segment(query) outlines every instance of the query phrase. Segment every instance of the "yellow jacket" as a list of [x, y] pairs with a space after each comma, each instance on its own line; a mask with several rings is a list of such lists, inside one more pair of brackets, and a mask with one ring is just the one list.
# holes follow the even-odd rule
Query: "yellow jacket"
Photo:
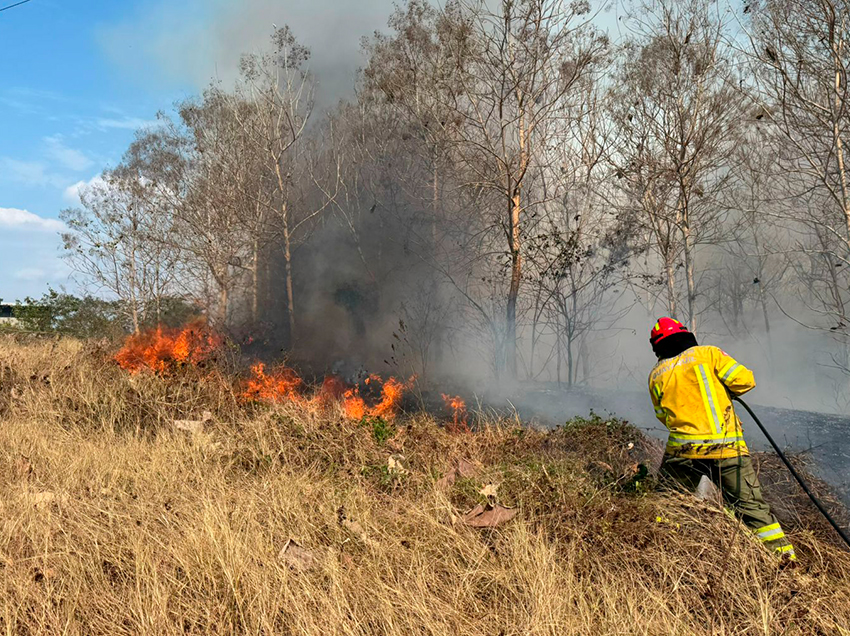
[[650, 373], [649, 388], [656, 416], [670, 431], [666, 449], [667, 454], [690, 458], [719, 459], [749, 454], [744, 439], [740, 421], [735, 413], [727, 390], [736, 395], [741, 395], [755, 387], [754, 373], [715, 346], [694, 346], [672, 358], [660, 360]]

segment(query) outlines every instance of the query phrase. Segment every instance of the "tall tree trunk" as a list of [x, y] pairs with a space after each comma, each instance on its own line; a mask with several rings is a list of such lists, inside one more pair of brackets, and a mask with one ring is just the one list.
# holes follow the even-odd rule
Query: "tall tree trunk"
[[137, 336], [140, 332], [140, 326], [137, 307], [136, 307], [135, 303], [132, 303], [131, 314], [131, 318], [133, 326], [133, 331]]
[[759, 282], [758, 289], [759, 302], [762, 309], [765, 330], [768, 340], [768, 345], [772, 353], [772, 345], [770, 341], [770, 325], [769, 314], [767, 304], [766, 294], [764, 293], [763, 286]]
[[588, 383], [590, 376], [590, 351], [586, 335], [580, 339], [580, 344], [579, 357], [581, 362], [582, 378], [582, 383], [586, 385]]
[[665, 270], [667, 281], [667, 308], [670, 316], [675, 318], [677, 315], [677, 302], [675, 286], [675, 269], [672, 254], [672, 250], [668, 248], [664, 254], [665, 266]]
[[849, 248], [850, 246], [850, 192], [848, 192], [848, 182], [845, 167], [845, 161], [839, 121], [836, 115], [842, 111], [842, 100], [843, 94], [847, 89], [846, 85], [842, 87], [842, 78], [845, 73], [842, 62], [844, 45], [843, 41], [837, 44], [833, 44], [835, 71], [834, 87], [835, 91], [833, 122], [833, 135], [835, 139], [836, 154], [842, 199], [842, 208], [847, 234], [845, 238]]
[[130, 265], [129, 298], [131, 309], [131, 317], [134, 333], [138, 335], [140, 332], [140, 324], [138, 308], [138, 300], [136, 295], [137, 285], [136, 267], [137, 249], [136, 238], [137, 240], [137, 222], [135, 216], [132, 219], [131, 246], [131, 254], [129, 260]]
[[506, 362], [506, 371], [511, 379], [515, 379], [517, 375], [517, 326], [516, 322], [517, 308], [517, 301], [520, 287], [522, 270], [521, 242], [519, 221], [521, 208], [519, 187], [518, 185], [510, 202], [510, 240], [511, 262], [511, 278], [507, 302], [506, 321], [506, 340], [505, 344]]
[[293, 346], [295, 342], [295, 330], [296, 326], [293, 287], [292, 261], [291, 250], [291, 239], [289, 231], [288, 222], [284, 220], [283, 232], [284, 244], [285, 278], [288, 323], [289, 333], [289, 347]]
[[251, 323], [255, 325], [258, 319], [259, 303], [259, 240], [255, 236], [252, 247], [251, 286]]
[[226, 284], [220, 284], [219, 295], [219, 306], [218, 317], [219, 325], [223, 327], [226, 326], [227, 322], [229, 298], [229, 291]]
[[289, 226], [288, 205], [286, 198], [286, 186], [285, 181], [280, 164], [280, 158], [276, 157], [275, 164], [275, 168], [279, 191], [282, 198], [281, 209], [281, 217], [283, 229], [283, 234], [285, 269], [285, 283], [287, 307], [287, 320], [289, 332], [288, 337], [288, 346], [292, 346], [295, 341], [295, 318], [292, 276], [291, 239], [291, 235]]
[[[439, 175], [436, 146], [435, 147], [432, 159], [433, 160], [431, 215], [431, 236], [435, 251], [439, 243], [438, 228], [439, 192]], [[439, 332], [434, 342], [433, 355], [435, 366], [438, 372], [442, 365], [444, 353], [442, 333]], [[438, 280], [436, 276], [432, 276], [431, 287], [432, 285], [432, 302], [436, 303], [437, 307], [441, 307], [440, 288]]]
[[[578, 328], [578, 290], [576, 289], [575, 280], [571, 279], [571, 302], [572, 318], [570, 332], [571, 353], [576, 339]], [[571, 370], [572, 376], [570, 384], [572, 386], [577, 383], [578, 371], [578, 361], [571, 361]]]
[[693, 330], [697, 329], [695, 309], [695, 285], [693, 245], [693, 238], [689, 224], [688, 213], [686, 209], [681, 213], [682, 219], [682, 232], [684, 239], [684, 255], [686, 275], [688, 324], [689, 329]]
[[256, 324], [259, 318], [260, 278], [260, 254], [261, 250], [260, 245], [260, 235], [264, 230], [264, 220], [265, 214], [261, 205], [262, 190], [260, 186], [257, 193], [257, 197], [255, 205], [255, 213], [257, 221], [253, 234], [252, 249], [251, 286], [251, 323]]
[[507, 179], [509, 185], [508, 192], [510, 196], [509, 225], [509, 236], [511, 256], [511, 276], [506, 315], [506, 364], [509, 377], [515, 380], [517, 376], [517, 304], [522, 274], [522, 263], [520, 221], [522, 207], [522, 182], [528, 163], [528, 144], [523, 99], [521, 92], [518, 96], [520, 113], [518, 125], [518, 141], [519, 159], [518, 172], [519, 178], [513, 184], [509, 172]]
[[560, 322], [558, 317], [556, 316], [555, 334], [556, 336], [556, 376], [557, 384], [560, 388], [561, 384], [562, 352], [561, 341]]

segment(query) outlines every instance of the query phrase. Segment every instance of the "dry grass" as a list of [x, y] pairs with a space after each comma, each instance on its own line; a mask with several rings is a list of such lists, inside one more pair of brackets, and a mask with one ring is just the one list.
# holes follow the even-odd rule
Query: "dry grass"
[[[423, 415], [397, 422], [386, 441], [372, 427], [289, 407], [247, 410], [236, 403], [226, 374], [171, 379], [126, 376], [101, 351], [71, 342], [0, 342], [0, 625], [7, 634], [606, 634], [850, 634], [850, 555], [824, 539], [821, 526], [798, 514], [791, 530], [802, 567], [783, 570], [724, 513], [684, 495], [625, 488], [616, 476], [652, 449], [632, 428], [593, 420], [548, 433], [495, 424], [475, 434], [449, 434]], [[472, 529], [459, 522], [458, 515], [481, 500], [480, 487], [497, 483], [500, 503], [521, 509], [517, 518], [498, 529]], [[316, 556], [313, 569], [293, 570], [277, 555], [290, 537]], [[480, 465], [480, 474], [441, 491], [436, 481], [461, 457]], [[215, 414], [205, 433], [192, 435], [171, 428], [173, 418], [198, 416], [206, 408]], [[389, 456], [399, 459], [407, 472], [389, 469]]]

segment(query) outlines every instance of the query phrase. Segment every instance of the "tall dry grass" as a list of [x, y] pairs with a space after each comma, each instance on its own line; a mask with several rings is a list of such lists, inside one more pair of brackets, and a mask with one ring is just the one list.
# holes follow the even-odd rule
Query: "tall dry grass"
[[[489, 425], [476, 434], [450, 434], [425, 416], [406, 417], [387, 430], [293, 407], [247, 408], [237, 404], [227, 374], [183, 374], [180, 378], [130, 377], [111, 364], [106, 351], [67, 341], [0, 342], [0, 625], [6, 634], [684, 634], [850, 634], [850, 556], [828, 540], [822, 526], [806, 514], [796, 514], [790, 529], [801, 567], [785, 570], [720, 509], [682, 494], [650, 491], [618, 477], [653, 451], [631, 427], [589, 419], [547, 434], [506, 423]], [[465, 527], [459, 516], [484, 498], [479, 492], [486, 483], [496, 485], [500, 503], [520, 509], [516, 519], [494, 530]], [[478, 466], [478, 473], [444, 488], [437, 482], [460, 457]], [[291, 538], [315, 559], [309, 569], [294, 568], [278, 554]], [[172, 419], [196, 417], [207, 408], [214, 416], [202, 434], [173, 430]]]

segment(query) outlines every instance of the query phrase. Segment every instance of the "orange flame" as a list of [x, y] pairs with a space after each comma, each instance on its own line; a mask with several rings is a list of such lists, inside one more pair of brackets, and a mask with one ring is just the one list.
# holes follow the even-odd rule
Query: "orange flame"
[[122, 368], [132, 373], [137, 373], [145, 369], [161, 374], [169, 373], [179, 366], [187, 364], [197, 365], [209, 359], [222, 346], [222, 338], [202, 323], [195, 323], [180, 329], [171, 329], [160, 326], [155, 329], [129, 336], [114, 358]]
[[264, 363], [258, 362], [251, 367], [253, 377], [247, 381], [241, 397], [248, 401], [258, 401], [274, 403], [289, 401], [301, 401], [300, 392], [303, 382], [293, 370], [282, 365], [275, 368], [269, 373], [266, 372]]
[[[410, 378], [406, 383], [391, 377], [385, 381], [379, 375], [370, 375], [364, 382], [369, 388], [369, 395], [362, 396], [358, 387], [347, 386], [336, 376], [326, 376], [321, 387], [311, 395], [307, 393], [304, 380], [292, 369], [281, 364], [269, 370], [263, 362], [257, 362], [251, 366], [251, 376], [242, 383], [240, 398], [246, 402], [285, 403], [290, 402], [313, 408], [326, 409], [340, 403], [345, 417], [356, 421], [368, 416], [393, 419], [400, 410], [404, 392], [411, 387], [415, 378]], [[159, 374], [168, 374], [182, 365], [197, 365], [207, 360], [222, 346], [223, 340], [220, 336], [201, 323], [195, 323], [180, 329], [169, 329], [161, 326], [149, 331], [129, 336], [123, 346], [115, 355], [115, 359], [122, 368], [134, 374], [146, 369]]]
[[414, 378], [405, 383], [392, 377], [385, 381], [376, 375], [372, 375], [364, 382], [370, 386], [380, 386], [380, 398], [376, 404], [370, 406], [361, 394], [358, 387], [348, 387], [336, 376], [326, 376], [319, 390], [313, 396], [305, 396], [304, 391], [304, 382], [293, 370], [284, 366], [277, 367], [270, 372], [266, 372], [264, 364], [257, 362], [251, 369], [252, 377], [245, 382], [241, 395], [242, 400], [270, 403], [280, 403], [293, 402], [309, 407], [325, 409], [340, 402], [345, 418], [359, 420], [367, 416], [391, 419], [399, 412], [404, 393], [411, 385]]
[[465, 402], [460, 396], [452, 396], [445, 394], [441, 394], [447, 409], [451, 410], [453, 418], [453, 427], [457, 430], [469, 430], [468, 421], [468, 414]]
[[347, 418], [355, 420], [361, 420], [367, 415], [368, 409], [364, 399], [359, 395], [359, 391], [355, 388], [346, 391], [344, 395], [342, 404], [343, 410]]
[[[396, 378], [390, 377], [383, 385], [381, 389], [381, 401], [370, 410], [370, 415], [378, 417], [393, 418], [400, 408], [404, 392], [412, 383], [412, 379], [407, 383], [403, 383]], [[372, 381], [381, 381], [376, 376], [372, 376]]]

